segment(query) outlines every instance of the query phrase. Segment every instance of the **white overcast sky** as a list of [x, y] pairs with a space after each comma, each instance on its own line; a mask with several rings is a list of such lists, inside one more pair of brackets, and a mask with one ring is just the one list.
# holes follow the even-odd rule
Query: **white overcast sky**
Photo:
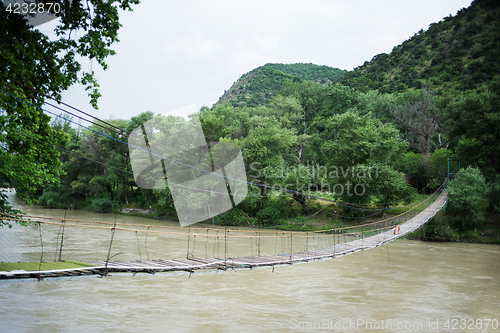
[[[83, 62], [83, 68], [96, 70], [103, 97], [99, 100], [99, 110], [93, 110], [83, 87], [75, 86], [64, 94], [63, 101], [102, 119], [117, 118], [128, 119], [145, 111], [161, 114], [185, 107], [195, 105], [197, 110], [202, 106], [212, 106], [218, 99], [242, 74], [267, 63], [311, 63], [351, 70], [380, 53], [387, 53], [421, 29], [427, 30], [430, 23], [437, 22], [471, 4], [471, 0], [266, 0], [198, 0], [194, 1], [162, 0], [144, 0], [130, 12], [121, 12], [120, 20], [123, 25], [119, 33], [120, 42], [114, 45], [116, 55], [108, 58], [109, 69], [103, 72], [97, 63]], [[37, 27], [50, 37], [55, 21]]]

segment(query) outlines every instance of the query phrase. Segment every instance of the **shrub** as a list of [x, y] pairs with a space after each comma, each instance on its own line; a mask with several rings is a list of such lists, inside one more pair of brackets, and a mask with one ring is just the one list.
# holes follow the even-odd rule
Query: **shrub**
[[102, 213], [111, 212], [113, 209], [113, 203], [106, 199], [92, 199], [92, 203], [91, 205], [92, 209], [98, 212]]
[[458, 216], [460, 222], [458, 227], [461, 231], [472, 230], [484, 220], [483, 212], [484, 206], [488, 205], [487, 194], [488, 192], [484, 176], [481, 174], [480, 169], [469, 167], [466, 169], [461, 169], [456, 175], [449, 185], [449, 200], [450, 212]]
[[60, 208], [64, 208], [65, 206], [65, 201], [63, 195], [55, 191], [54, 191], [50, 188], [44, 190], [43, 194], [39, 197], [37, 202], [41, 205], [53, 209]]
[[217, 224], [231, 226], [243, 225], [247, 225], [248, 223], [248, 219], [246, 215], [240, 210], [237, 208], [233, 208], [233, 209], [226, 211], [223, 213], [214, 217], [214, 219]]
[[261, 225], [268, 226], [278, 224], [278, 220], [280, 219], [281, 215], [281, 211], [275, 207], [268, 207], [261, 210], [257, 213], [257, 218]]
[[447, 219], [440, 217], [435, 216], [428, 222], [426, 224], [422, 230], [421, 236], [423, 240], [430, 241], [456, 241], [460, 239], [457, 233], [449, 224]]

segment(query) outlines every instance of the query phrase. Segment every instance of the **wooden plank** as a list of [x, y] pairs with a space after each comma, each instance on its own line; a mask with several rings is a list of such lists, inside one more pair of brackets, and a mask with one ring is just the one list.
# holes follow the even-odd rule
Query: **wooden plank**
[[209, 264], [219, 264], [220, 262], [220, 260], [207, 258], [203, 258], [196, 257], [191, 259], [202, 263]]

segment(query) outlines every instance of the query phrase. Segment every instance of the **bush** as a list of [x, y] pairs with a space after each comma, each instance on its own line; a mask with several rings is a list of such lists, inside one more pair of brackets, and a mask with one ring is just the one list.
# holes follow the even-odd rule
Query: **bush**
[[91, 205], [92, 209], [96, 211], [101, 213], [105, 213], [113, 211], [113, 203], [106, 199], [92, 199], [92, 201]]
[[423, 155], [419, 153], [417, 154], [413, 152], [408, 152], [402, 156], [397, 167], [397, 170], [403, 172], [409, 176], [409, 180], [410, 184], [414, 184], [416, 188], [420, 189], [424, 187], [427, 180], [429, 176], [425, 159]]
[[480, 237], [478, 232], [475, 230], [469, 230], [460, 234], [460, 240], [466, 242], [472, 242], [481, 243], [482, 241], [481, 237]]
[[257, 218], [261, 225], [265, 226], [269, 226], [279, 224], [278, 222], [280, 219], [281, 215], [281, 211], [275, 207], [268, 207], [261, 210], [257, 213]]
[[233, 208], [215, 217], [214, 218], [215, 222], [220, 225], [234, 226], [243, 225], [248, 225], [249, 220], [247, 216], [240, 210], [237, 208]]
[[453, 180], [449, 184], [449, 204], [451, 213], [459, 217], [459, 224], [458, 226], [461, 231], [472, 230], [484, 220], [483, 210], [488, 203], [487, 196], [487, 188], [484, 176], [481, 174], [480, 169], [469, 167], [466, 169], [462, 169], [458, 172]]
[[61, 208], [65, 208], [65, 203], [64, 196], [56, 191], [53, 191], [52, 188], [49, 188], [44, 190], [43, 194], [38, 199], [37, 203], [43, 206], [45, 206], [52, 209]]
[[449, 224], [446, 218], [434, 216], [422, 229], [421, 238], [426, 241], [458, 241], [459, 237], [457, 233]]

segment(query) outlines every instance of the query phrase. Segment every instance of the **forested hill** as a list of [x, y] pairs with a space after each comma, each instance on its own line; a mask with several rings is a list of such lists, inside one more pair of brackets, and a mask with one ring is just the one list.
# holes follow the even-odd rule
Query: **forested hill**
[[254, 107], [260, 105], [265, 105], [269, 100], [278, 95], [281, 89], [283, 82], [290, 79], [296, 82], [307, 80], [326, 84], [335, 82], [348, 71], [327, 66], [323, 66], [312, 64], [272, 64], [270, 63], [259, 67], [241, 76], [220, 98], [216, 105], [231, 102], [233, 106], [245, 106]]
[[438, 89], [457, 89], [464, 90], [473, 89], [478, 87], [500, 73], [500, 2], [495, 0], [476, 0], [468, 8], [460, 10], [455, 16], [446, 17], [440, 22], [431, 24], [426, 32], [421, 30], [412, 37], [394, 48], [390, 54], [377, 54], [373, 59], [343, 76], [338, 82], [364, 92], [377, 89], [382, 93], [390, 93], [403, 91], [409, 88], [420, 88], [424, 81]]

